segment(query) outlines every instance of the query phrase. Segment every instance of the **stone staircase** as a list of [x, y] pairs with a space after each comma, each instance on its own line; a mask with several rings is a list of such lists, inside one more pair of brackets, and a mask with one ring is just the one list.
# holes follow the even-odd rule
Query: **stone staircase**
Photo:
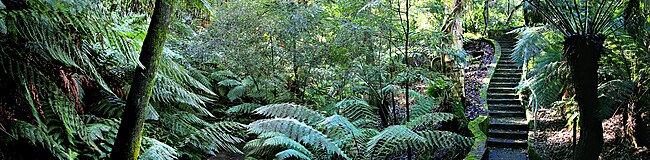
[[515, 42], [511, 39], [497, 41], [502, 46], [501, 50], [502, 54], [496, 68], [496, 70], [490, 82], [488, 93], [487, 102], [489, 110], [489, 117], [488, 138], [487, 142], [489, 159], [500, 160], [513, 160], [528, 159], [527, 148], [528, 127], [525, 110], [520, 103], [520, 100], [514, 88], [518, 85], [523, 71], [516, 65], [510, 57]]

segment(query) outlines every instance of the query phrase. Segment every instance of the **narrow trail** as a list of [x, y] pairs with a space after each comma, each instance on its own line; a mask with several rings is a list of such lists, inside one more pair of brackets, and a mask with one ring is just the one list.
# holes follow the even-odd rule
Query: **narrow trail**
[[488, 90], [488, 96], [489, 120], [487, 148], [490, 160], [523, 160], [528, 159], [527, 148], [528, 126], [525, 111], [516, 92], [515, 88], [520, 80], [522, 73], [521, 68], [514, 63], [510, 56], [514, 47], [514, 37], [509, 39], [497, 41], [501, 46], [501, 50], [502, 54], [493, 77], [490, 82]]

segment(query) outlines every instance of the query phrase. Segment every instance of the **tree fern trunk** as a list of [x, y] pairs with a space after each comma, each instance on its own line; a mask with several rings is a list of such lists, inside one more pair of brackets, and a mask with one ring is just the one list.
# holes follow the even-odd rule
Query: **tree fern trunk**
[[598, 159], [602, 149], [603, 143], [603, 134], [602, 121], [597, 117], [598, 111], [598, 104], [597, 100], [598, 96], [597, 90], [598, 84], [598, 62], [601, 54], [604, 50], [603, 48], [604, 36], [580, 35], [566, 36], [564, 46], [565, 50], [565, 54], [572, 72], [572, 77], [575, 89], [576, 99], [580, 108], [580, 136], [574, 156], [575, 159], [586, 160]]
[[145, 68], [137, 67], [127, 101], [125, 109], [122, 115], [122, 119], [116, 139], [111, 154], [111, 159], [117, 160], [138, 159], [140, 149], [141, 135], [145, 119], [145, 112], [156, 77], [156, 73], [159, 66], [158, 60], [160, 59], [171, 20], [172, 4], [172, 0], [156, 0], [154, 12], [142, 48], [139, 59]]

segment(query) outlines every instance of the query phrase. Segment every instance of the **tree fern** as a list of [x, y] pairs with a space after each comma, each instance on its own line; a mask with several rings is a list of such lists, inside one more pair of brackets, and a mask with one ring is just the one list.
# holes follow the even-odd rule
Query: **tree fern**
[[146, 137], [143, 137], [143, 146], [149, 146], [144, 149], [144, 151], [141, 156], [140, 154], [140, 159], [149, 160], [173, 160], [178, 159], [178, 155], [179, 155], [174, 148], [170, 146], [155, 139], [150, 138]]
[[544, 26], [540, 27], [526, 27], [513, 30], [508, 34], [518, 33], [517, 40], [515, 47], [510, 57], [516, 62], [517, 66], [521, 66], [525, 63], [529, 61], [532, 57], [539, 54], [552, 43], [544, 34], [550, 29]]
[[253, 113], [254, 110], [260, 107], [261, 107], [261, 105], [253, 103], [244, 103], [234, 106], [230, 107], [226, 112], [226, 113], [231, 114], [236, 114], [234, 113], [243, 114], [248, 114]]
[[334, 138], [334, 142], [342, 148], [346, 148], [347, 154], [351, 156], [354, 160], [364, 156], [363, 154], [365, 151], [365, 144], [370, 137], [369, 135], [364, 133], [364, 129], [359, 129], [345, 117], [338, 115], [334, 115], [324, 119], [323, 121], [318, 124], [318, 126], [323, 126], [326, 130], [326, 134]]
[[232, 101], [241, 97], [244, 96], [245, 92], [246, 92], [247, 88], [246, 86], [241, 85], [233, 88], [228, 92], [227, 97], [228, 97], [230, 101]]
[[536, 64], [530, 74], [527, 78], [523, 83], [522, 86], [530, 89], [532, 93], [531, 98], [531, 102], [533, 102], [543, 106], [547, 106], [557, 100], [564, 89], [569, 81], [569, 71], [568, 66], [566, 62], [562, 60], [561, 54], [554, 52], [545, 52], [539, 57], [535, 61]]
[[281, 118], [275, 118], [273, 119], [269, 119], [259, 120], [249, 124], [249, 130], [254, 133], [258, 134], [268, 132], [277, 132], [282, 133], [286, 135], [292, 139], [302, 143], [304, 143], [314, 147], [318, 149], [324, 150], [326, 154], [333, 155], [343, 158], [348, 159], [347, 155], [337, 146], [333, 143], [331, 141], [326, 135], [310, 126], [295, 119]]
[[408, 122], [407, 122], [405, 126], [409, 128], [413, 129], [419, 126], [437, 125], [441, 122], [443, 122], [450, 121], [454, 119], [454, 115], [450, 113], [442, 113], [439, 112], [435, 113], [431, 113], [425, 114], [415, 118]]
[[425, 145], [428, 149], [443, 148], [448, 148], [454, 146], [468, 147], [472, 145], [474, 140], [471, 138], [466, 137], [452, 132], [446, 131], [440, 131], [428, 130], [426, 131], [422, 131], [418, 132], [418, 134], [426, 139], [426, 145]]
[[242, 83], [236, 80], [230, 79], [225, 79], [227, 80], [223, 80], [217, 83], [222, 86], [231, 87], [240, 86]]
[[405, 126], [399, 125], [394, 125], [387, 128], [382, 131], [377, 135], [373, 137], [368, 141], [367, 146], [366, 152], [370, 158], [374, 158], [381, 159], [387, 158], [398, 151], [405, 150], [409, 145], [416, 148], [420, 146], [426, 142], [426, 139]]
[[288, 149], [297, 151], [309, 157], [313, 157], [314, 156], [306, 147], [281, 133], [273, 132], [267, 132], [273, 135], [265, 134], [267, 135], [260, 135], [257, 139], [253, 140], [246, 144], [244, 148], [248, 151], [247, 154], [248, 156], [263, 157], [268, 154], [277, 149], [284, 150]]
[[287, 149], [287, 150], [282, 151], [276, 154], [276, 156], [277, 158], [282, 160], [286, 159], [290, 159], [295, 158], [305, 160], [312, 160], [308, 156], [299, 151], [291, 149]]
[[69, 159], [71, 158], [66, 149], [50, 136], [47, 133], [43, 128], [33, 126], [33, 125], [23, 121], [16, 121], [11, 130], [11, 137], [16, 140], [23, 138], [27, 140], [31, 143], [36, 146], [40, 146], [48, 150], [54, 156], [60, 159]]
[[375, 119], [376, 117], [375, 113], [377, 109], [376, 107], [369, 105], [366, 101], [357, 99], [345, 99], [343, 100], [338, 102], [335, 106], [344, 116], [354, 121], [361, 119]]
[[311, 125], [321, 121], [326, 118], [321, 114], [305, 107], [299, 105], [293, 104], [286, 103], [282, 104], [276, 104], [266, 105], [258, 108], [253, 111], [258, 114], [270, 117], [279, 118], [290, 118], [298, 120], [302, 122], [305, 122]]
[[599, 105], [599, 113], [598, 117], [602, 119], [606, 119], [610, 117], [618, 110], [621, 105], [626, 103], [631, 97], [634, 92], [635, 86], [633, 82], [625, 80], [614, 80], [600, 84], [599, 83], [598, 89], [599, 95], [598, 99]]

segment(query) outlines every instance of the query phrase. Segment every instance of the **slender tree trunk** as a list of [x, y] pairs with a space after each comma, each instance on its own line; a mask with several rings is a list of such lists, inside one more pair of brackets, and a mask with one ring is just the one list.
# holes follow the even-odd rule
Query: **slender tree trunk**
[[600, 58], [601, 54], [604, 50], [603, 44], [605, 36], [577, 35], [565, 37], [565, 54], [572, 72], [572, 78], [576, 93], [576, 97], [580, 110], [580, 136], [574, 156], [577, 160], [597, 160], [602, 150], [603, 142], [603, 133], [602, 120], [597, 118], [598, 102], [597, 103], [598, 95], [597, 91], [598, 83], [598, 76], [597, 71], [599, 67], [598, 62]]
[[489, 25], [489, 0], [485, 0], [484, 7], [483, 15], [484, 21], [484, 25], [485, 23], [483, 34], [487, 36], [487, 32]]
[[122, 119], [116, 139], [111, 154], [111, 159], [116, 160], [134, 160], [138, 159], [140, 150], [141, 134], [142, 133], [146, 109], [156, 77], [156, 73], [159, 66], [158, 61], [161, 57], [171, 19], [171, 15], [173, 8], [172, 0], [156, 0], [154, 12], [142, 48], [139, 59], [145, 68], [137, 67], [130, 91], [127, 100], [125, 109], [122, 115]]

